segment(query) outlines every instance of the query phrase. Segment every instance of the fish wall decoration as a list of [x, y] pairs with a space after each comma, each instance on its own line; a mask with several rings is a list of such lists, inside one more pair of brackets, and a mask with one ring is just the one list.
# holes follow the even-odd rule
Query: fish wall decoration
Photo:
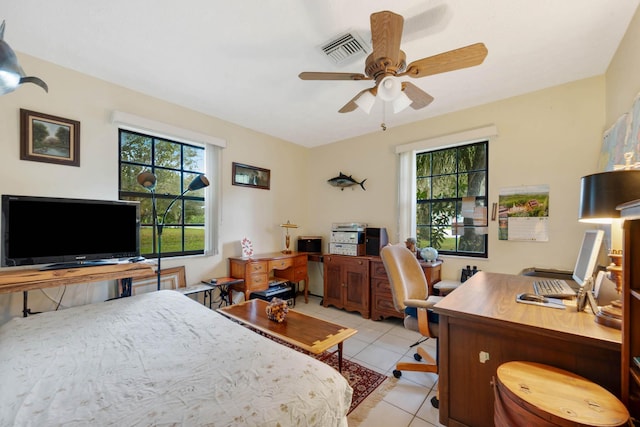
[[15, 53], [9, 45], [4, 40], [5, 21], [3, 20], [0, 26], [0, 96], [14, 91], [21, 83], [33, 83], [41, 87], [48, 93], [48, 86], [44, 81], [37, 77], [27, 76], [19, 64]]
[[335, 187], [339, 187], [343, 191], [345, 187], [350, 187], [354, 185], [360, 185], [361, 188], [366, 191], [366, 189], [364, 186], [364, 182], [368, 179], [365, 179], [360, 182], [354, 179], [350, 175], [348, 176], [340, 172], [338, 176], [332, 178], [327, 181], [329, 184]]

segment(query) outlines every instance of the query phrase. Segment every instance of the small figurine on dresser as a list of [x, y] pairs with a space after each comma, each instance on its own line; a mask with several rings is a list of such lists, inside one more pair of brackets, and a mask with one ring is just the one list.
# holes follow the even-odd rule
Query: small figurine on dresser
[[405, 244], [408, 249], [413, 253], [417, 253], [416, 248], [416, 244], [417, 242], [415, 238], [411, 237], [410, 237], [406, 239]]

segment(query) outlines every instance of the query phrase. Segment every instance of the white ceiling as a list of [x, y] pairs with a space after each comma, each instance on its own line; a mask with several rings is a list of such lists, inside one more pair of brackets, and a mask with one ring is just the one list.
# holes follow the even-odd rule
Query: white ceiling
[[[303, 146], [312, 147], [378, 131], [382, 122], [395, 126], [604, 73], [627, 28], [640, 0], [259, 0], [216, 1], [212, 0], [4, 0], [0, 9], [0, 20], [6, 20], [5, 40], [14, 50], [130, 88]], [[409, 109], [394, 115], [378, 101], [369, 116], [359, 109], [342, 115], [337, 111], [361, 90], [372, 86], [372, 81], [302, 81], [296, 76], [303, 71], [364, 72], [364, 58], [336, 66], [317, 47], [342, 33], [353, 30], [370, 43], [369, 14], [388, 9], [406, 18], [401, 46], [410, 61], [483, 41], [490, 52], [482, 65], [410, 81], [434, 97], [434, 102], [422, 110]], [[48, 79], [36, 69], [26, 69], [26, 74]]]

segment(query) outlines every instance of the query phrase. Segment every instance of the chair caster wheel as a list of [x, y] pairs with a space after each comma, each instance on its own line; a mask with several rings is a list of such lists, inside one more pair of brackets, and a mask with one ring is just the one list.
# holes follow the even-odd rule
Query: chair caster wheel
[[393, 374], [395, 378], [400, 378], [402, 374], [403, 373], [399, 370], [393, 370]]
[[422, 360], [422, 356], [420, 354], [416, 353], [414, 354], [414, 358], [416, 361], [420, 361]]
[[439, 402], [438, 398], [434, 396], [431, 400], [431, 403], [434, 408], [438, 409], [439, 407]]

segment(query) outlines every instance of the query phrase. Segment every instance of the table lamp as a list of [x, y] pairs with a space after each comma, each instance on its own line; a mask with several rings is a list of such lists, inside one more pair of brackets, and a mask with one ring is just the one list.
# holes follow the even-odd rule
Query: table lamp
[[194, 191], [208, 186], [210, 181], [203, 175], [197, 175], [188, 186], [180, 195], [173, 198], [164, 212], [161, 220], [159, 221], [157, 216], [155, 191], [157, 180], [156, 176], [152, 172], [144, 171], [137, 176], [137, 182], [146, 189], [150, 191], [152, 196], [152, 213], [154, 226], [157, 230], [157, 290], [161, 290], [161, 246], [162, 234], [167, 214], [176, 201], [190, 191]]
[[298, 225], [294, 224], [291, 224], [288, 220], [286, 224], [281, 224], [280, 227], [285, 228], [286, 232], [285, 243], [285, 250], [282, 251], [282, 253], [288, 254], [292, 252], [289, 248], [290, 244], [290, 240], [289, 229], [292, 228], [298, 228]]
[[640, 170], [618, 170], [589, 175], [581, 178], [581, 189], [579, 211], [579, 221], [589, 223], [612, 225], [611, 229], [608, 254], [613, 263], [606, 268], [616, 285], [616, 289], [620, 294], [622, 281], [622, 247], [620, 213], [616, 208], [620, 204], [640, 198]]

